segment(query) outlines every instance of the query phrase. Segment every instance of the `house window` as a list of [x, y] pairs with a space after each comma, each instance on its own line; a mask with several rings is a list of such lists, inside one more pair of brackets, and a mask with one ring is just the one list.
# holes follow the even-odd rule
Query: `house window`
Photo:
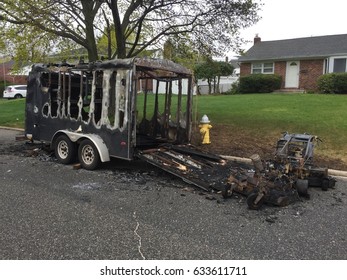
[[273, 74], [274, 72], [274, 63], [270, 62], [272, 63], [253, 63], [252, 66], [252, 74], [261, 74], [259, 73], [266, 74]]
[[337, 73], [338, 72], [346, 72], [346, 58], [335, 58], [334, 61], [333, 72]]

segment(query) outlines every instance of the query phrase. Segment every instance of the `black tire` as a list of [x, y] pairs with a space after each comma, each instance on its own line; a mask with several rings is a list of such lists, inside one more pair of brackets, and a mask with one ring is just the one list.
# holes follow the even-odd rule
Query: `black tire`
[[321, 187], [323, 191], [327, 191], [330, 186], [330, 182], [329, 178], [325, 178], [323, 179], [322, 180], [322, 187]]
[[249, 208], [249, 209], [254, 210], [258, 210], [263, 204], [265, 200], [265, 196], [263, 196], [255, 205], [255, 200], [257, 199], [258, 195], [258, 193], [251, 193], [247, 198], [247, 204]]
[[299, 195], [304, 195], [304, 196], [308, 194], [309, 180], [301, 179], [297, 179], [296, 184], [296, 189]]
[[24, 97], [20, 94], [16, 94], [14, 97], [15, 99], [19, 99]]
[[77, 148], [76, 144], [69, 139], [66, 135], [59, 135], [55, 141], [54, 147], [55, 155], [58, 161], [63, 164], [68, 164], [72, 162], [76, 159], [77, 149]]
[[223, 197], [223, 198], [227, 199], [225, 198], [230, 198], [232, 195], [232, 190], [230, 185], [225, 185], [225, 187], [224, 185], [221, 193]]
[[80, 143], [78, 151], [78, 158], [80, 163], [82, 167], [88, 170], [93, 170], [97, 168], [101, 162], [100, 160], [100, 156], [96, 147], [93, 143], [93, 142], [88, 139], [85, 139]]

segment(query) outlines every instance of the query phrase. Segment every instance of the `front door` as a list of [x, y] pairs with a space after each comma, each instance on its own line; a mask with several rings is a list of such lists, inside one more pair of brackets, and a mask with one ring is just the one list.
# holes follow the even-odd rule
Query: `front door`
[[299, 61], [288, 61], [287, 64], [286, 69], [286, 73], [285, 88], [299, 88], [299, 73], [300, 65]]

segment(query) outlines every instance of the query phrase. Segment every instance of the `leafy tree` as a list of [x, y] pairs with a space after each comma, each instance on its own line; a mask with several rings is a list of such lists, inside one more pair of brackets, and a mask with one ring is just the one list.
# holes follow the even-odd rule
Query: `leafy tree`
[[219, 88], [220, 82], [220, 77], [223, 76], [231, 76], [233, 72], [234, 68], [231, 64], [226, 62], [219, 61], [214, 63], [218, 64], [216, 66], [217, 71], [216, 75], [217, 79], [217, 82], [215, 86], [215, 92], [220, 93], [219, 91], [220, 87]]
[[[212, 60], [209, 60], [202, 63], [197, 64], [194, 68], [194, 73], [196, 81], [196, 84], [199, 79], [206, 80], [207, 80], [209, 88], [209, 92], [207, 93], [211, 94], [212, 92], [212, 83], [215, 77], [216, 69], [214, 69], [214, 65]], [[199, 86], [198, 89], [198, 94], [200, 94], [199, 90]]]
[[[31, 37], [31, 40], [40, 42], [44, 48], [44, 43], [50, 42], [52, 47], [58, 45], [62, 38], [74, 43], [85, 48], [88, 53], [89, 60], [97, 60], [97, 55], [96, 38], [95, 34], [97, 30], [97, 16], [100, 12], [100, 8], [103, 1], [73, 0], [38, 0], [34, 1], [26, 0], [0, 0], [0, 19], [2, 27], [8, 38], [11, 38], [11, 41], [17, 37], [11, 32], [18, 28], [17, 38], [22, 38]], [[57, 44], [52, 45], [52, 36], [56, 38]], [[42, 36], [35, 36], [40, 33]]]
[[193, 70], [195, 64], [199, 62], [202, 58], [198, 51], [194, 47], [193, 43], [186, 35], [186, 38], [177, 38], [177, 36], [172, 36], [164, 43], [163, 56], [165, 58], [171, 60], [188, 68]]
[[[124, 58], [136, 56], [147, 49], [161, 46], [166, 39], [171, 36], [181, 39], [189, 38], [195, 49], [201, 54], [218, 55], [232, 48], [237, 48], [240, 41], [238, 30], [251, 25], [258, 20], [257, 14], [261, 5], [250, 0], [113, 0], [0, 0], [0, 20], [4, 34], [11, 39], [16, 36], [30, 36], [33, 30], [40, 32], [45, 38], [36, 37], [38, 42], [48, 42], [52, 46], [52, 36], [58, 37], [57, 41], [78, 45], [86, 49], [90, 61], [98, 60], [99, 53], [97, 41], [105, 35], [102, 45], [109, 58]], [[14, 25], [19, 27], [23, 30], [19, 34], [10, 33]]]
[[212, 92], [212, 88], [214, 93], [219, 93], [219, 87], [220, 77], [223, 76], [227, 76], [231, 75], [234, 69], [233, 66], [226, 62], [214, 61], [210, 59], [208, 59], [204, 62], [196, 65], [194, 69], [195, 79], [198, 80], [198, 79], [207, 80], [209, 87], [209, 94], [213, 93]]

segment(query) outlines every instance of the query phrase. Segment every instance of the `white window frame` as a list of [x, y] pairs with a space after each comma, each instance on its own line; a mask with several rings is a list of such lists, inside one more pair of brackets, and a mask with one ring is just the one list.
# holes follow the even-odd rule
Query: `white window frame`
[[335, 59], [346, 59], [346, 67], [345, 72], [347, 72], [347, 56], [333, 56], [328, 59], [328, 73], [333, 73], [334, 71], [334, 65]]
[[[274, 62], [258, 62], [256, 63], [252, 63], [251, 73], [254, 74], [274, 74], [274, 66], [275, 68]], [[270, 68], [269, 64], [273, 65]]]

